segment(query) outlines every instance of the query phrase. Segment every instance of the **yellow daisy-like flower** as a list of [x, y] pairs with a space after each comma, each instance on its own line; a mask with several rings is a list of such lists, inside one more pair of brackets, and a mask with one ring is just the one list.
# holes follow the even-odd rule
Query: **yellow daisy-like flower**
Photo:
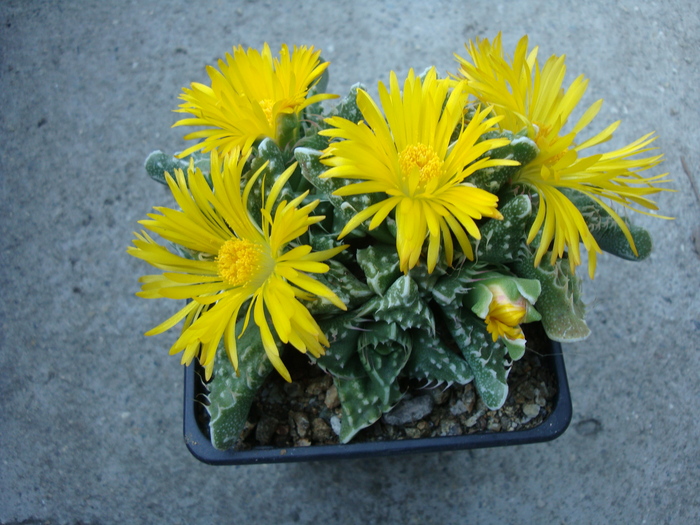
[[[345, 140], [331, 142], [325, 153], [324, 163], [331, 168], [322, 176], [354, 179], [362, 181], [339, 189], [334, 194], [343, 196], [371, 193], [385, 193], [385, 199], [357, 213], [345, 226], [340, 235], [344, 236], [370, 217], [369, 229], [377, 228], [394, 209], [397, 227], [396, 243], [402, 271], [406, 273], [418, 263], [424, 243], [428, 237], [427, 263], [428, 271], [432, 272], [437, 262], [442, 240], [447, 261], [451, 265], [453, 258], [453, 233], [466, 257], [474, 258], [467, 234], [479, 240], [480, 233], [475, 221], [483, 217], [502, 218], [496, 207], [498, 199], [495, 195], [467, 184], [465, 180], [478, 169], [502, 165], [516, 165], [514, 161], [484, 158], [476, 160], [488, 150], [508, 144], [506, 139], [491, 139], [476, 143], [482, 135], [493, 128], [500, 118], [485, 118], [491, 109], [478, 110], [468, 125], [462, 126], [463, 112], [467, 99], [464, 82], [457, 83], [452, 90], [450, 80], [438, 80], [435, 69], [430, 69], [423, 81], [410, 71], [401, 90], [396, 75], [391, 73], [389, 89], [379, 82], [379, 96], [385, 116], [366, 91], [358, 90], [357, 103], [364, 120], [357, 124], [339, 117], [326, 119], [332, 128], [322, 131], [323, 135]], [[452, 142], [451, 137], [456, 129], [458, 137]]]
[[310, 104], [337, 96], [330, 94], [317, 94], [307, 98], [308, 91], [318, 80], [330, 63], [320, 61], [320, 50], [315, 52], [313, 47], [294, 47], [291, 55], [287, 46], [282, 44], [279, 58], [273, 58], [269, 46], [265, 44], [261, 53], [254, 49], [244, 50], [241, 46], [233, 48], [233, 56], [227, 52], [226, 61], [218, 60], [219, 70], [207, 65], [207, 71], [211, 80], [211, 87], [198, 83], [192, 83], [190, 88], [184, 88], [180, 98], [184, 101], [175, 112], [193, 114], [194, 118], [185, 118], [176, 122], [173, 126], [203, 126], [207, 128], [187, 134], [184, 139], [204, 139], [179, 155], [184, 157], [198, 150], [205, 152], [216, 150], [221, 156], [239, 148], [245, 155], [256, 140], [268, 137], [280, 143], [280, 116], [297, 114]]
[[581, 213], [560, 189], [568, 188], [585, 194], [609, 213], [624, 233], [633, 251], [637, 253], [629, 228], [620, 217], [602, 198], [609, 199], [637, 212], [646, 213], [633, 205], [657, 211], [656, 203], [645, 197], [664, 190], [653, 185], [666, 182], [666, 174], [644, 178], [637, 173], [659, 165], [663, 156], [659, 155], [633, 159], [635, 155], [650, 151], [649, 145], [655, 140], [652, 132], [622, 148], [605, 153], [586, 156], [582, 155], [585, 150], [609, 140], [620, 123], [615, 122], [594, 136], [580, 143], [576, 142], [577, 135], [595, 118], [602, 104], [600, 100], [591, 105], [567, 134], [563, 130], [569, 117], [585, 92], [588, 82], [582, 75], [575, 79], [566, 90], [562, 87], [566, 69], [563, 56], [551, 56], [541, 69], [537, 59], [537, 47], [528, 53], [528, 40], [525, 35], [517, 45], [511, 62], [504, 57], [500, 33], [492, 42], [481, 40], [466, 46], [472, 62], [455, 55], [460, 64], [459, 77], [468, 80], [468, 91], [483, 103], [493, 105], [494, 112], [504, 119], [498, 125], [516, 133], [527, 127], [529, 137], [536, 143], [540, 151], [537, 157], [522, 169], [514, 182], [532, 186], [540, 197], [538, 212], [528, 235], [528, 243], [532, 242], [540, 231], [542, 236], [535, 257], [536, 266], [552, 245], [551, 262], [567, 253], [572, 270], [582, 263], [578, 244], [582, 241], [589, 254], [589, 276], [593, 278], [596, 265], [596, 254], [601, 252]]
[[154, 208], [161, 214], [149, 214], [150, 220], [140, 221], [144, 226], [167, 240], [199, 253], [199, 259], [188, 259], [172, 253], [158, 244], [146, 233], [137, 234], [129, 253], [164, 271], [163, 275], [151, 275], [141, 278], [142, 290], [137, 295], [147, 298], [189, 299], [188, 304], [166, 321], [149, 331], [146, 335], [162, 333], [185, 319], [182, 333], [170, 350], [171, 355], [184, 351], [182, 362], [188, 365], [197, 354], [209, 380], [212, 372], [216, 350], [222, 338], [231, 363], [238, 370], [235, 330], [241, 308], [248, 303], [243, 332], [252, 313], [268, 358], [287, 382], [292, 379], [281, 360], [268, 320], [272, 322], [279, 340], [289, 343], [302, 352], [310, 351], [314, 356], [321, 356], [330, 343], [299, 298], [325, 297], [340, 309], [347, 308], [332, 291], [306, 273], [325, 273], [329, 268], [323, 261], [339, 253], [344, 247], [312, 253], [310, 245], [300, 245], [287, 250], [288, 245], [308, 230], [309, 226], [322, 220], [322, 216], [309, 217], [319, 201], [298, 208], [307, 194], [303, 194], [289, 202], [281, 201], [273, 212], [273, 205], [294, 170], [294, 164], [276, 180], [263, 204], [261, 226], [252, 221], [246, 206], [253, 185], [263, 168], [250, 177], [241, 195], [241, 174], [246, 158], [237, 153], [221, 160], [214, 154], [211, 158], [212, 191], [202, 173], [191, 165], [186, 178], [182, 170], [175, 170], [175, 179], [167, 174], [167, 182], [181, 211], [165, 208]]

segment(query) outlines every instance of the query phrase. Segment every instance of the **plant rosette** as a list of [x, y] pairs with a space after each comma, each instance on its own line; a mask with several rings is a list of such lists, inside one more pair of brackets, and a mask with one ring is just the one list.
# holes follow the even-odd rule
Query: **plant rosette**
[[[272, 373], [292, 386], [295, 379], [288, 366], [299, 351], [337, 395], [339, 413], [330, 426], [342, 447], [402, 405], [411, 386], [469, 389], [486, 412], [502, 409], [513, 392], [508, 377], [529, 353], [557, 354], [547, 366], [557, 375], [554, 388], [568, 394], [558, 343], [582, 340], [589, 335], [577, 267], [582, 264], [581, 244], [587, 253], [589, 277], [594, 278], [597, 254], [606, 251], [629, 260], [643, 260], [651, 251], [650, 235], [614, 210], [613, 205], [644, 213], [658, 209], [648, 196], [664, 190], [667, 175], [641, 176], [661, 162], [662, 155], [649, 155], [652, 133], [619, 149], [589, 155], [585, 150], [607, 141], [620, 122], [581, 138], [602, 104], [596, 101], [571, 128], [566, 123], [588, 86], [582, 75], [564, 89], [565, 58], [553, 56], [540, 66], [536, 48], [529, 51], [527, 36], [520, 40], [511, 60], [504, 54], [499, 36], [468, 43], [457, 73], [441, 79], [433, 67], [418, 76], [411, 70], [402, 83], [392, 71], [388, 86], [380, 81], [376, 100], [359, 84], [329, 109], [327, 64], [315, 48], [282, 46], [276, 58], [266, 44], [261, 51], [238, 47], [207, 71], [212, 82], [184, 88], [178, 112], [190, 115], [174, 124], [202, 128], [185, 136], [198, 142], [173, 157], [156, 150], [145, 162], [148, 175], [169, 187], [178, 207], [156, 207], [127, 251], [163, 272], [142, 277], [140, 297], [185, 300], [185, 306], [146, 335], [159, 334], [181, 323], [181, 333], [170, 350], [190, 366], [196, 358], [204, 385], [196, 401], [206, 414], [198, 419], [203, 433], [187, 443], [209, 441], [213, 450], [237, 449], [251, 430], [251, 410]], [[544, 343], [532, 346], [527, 325], [537, 321], [545, 329]], [[557, 433], [566, 429], [568, 398], [552, 402], [564, 411]], [[188, 376], [188, 396], [194, 396], [195, 372]]]

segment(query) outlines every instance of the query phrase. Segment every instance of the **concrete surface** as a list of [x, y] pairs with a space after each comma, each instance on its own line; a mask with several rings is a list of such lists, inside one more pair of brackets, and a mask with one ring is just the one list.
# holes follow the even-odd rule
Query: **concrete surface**
[[[696, 3], [689, 0], [662, 2], [370, 2], [152, 1], [1, 1], [0, 6], [1, 303], [0, 358], [0, 522], [30, 524], [187, 523], [591, 523], [693, 523], [700, 517], [699, 420], [700, 261], [693, 235], [699, 235], [700, 206], [690, 180], [700, 185], [700, 54], [700, 20]], [[624, 119], [612, 145], [620, 146], [655, 128], [676, 192], [659, 195], [661, 211], [677, 218], [673, 221], [634, 217], [654, 235], [656, 252], [640, 265], [603, 257], [596, 280], [586, 283], [593, 335], [584, 343], [564, 347], [575, 408], [571, 429], [550, 444], [379, 460], [216, 468], [198, 463], [184, 447], [181, 424], [182, 370], [166, 352], [175, 334], [146, 339], [142, 334], [175, 310], [176, 304], [136, 299], [137, 277], [148, 271], [145, 264], [124, 254], [133, 230], [153, 205], [169, 203], [166, 190], [147, 178], [141, 165], [149, 151], [182, 149], [181, 129], [170, 130], [181, 87], [206, 78], [203, 68], [237, 44], [259, 47], [263, 42], [317, 45], [332, 62], [330, 90], [343, 93], [357, 80], [373, 88], [393, 69], [404, 75], [408, 67], [456, 70], [452, 57], [469, 37], [494, 37], [501, 30], [508, 49], [526, 32], [543, 56], [566, 53], [571, 78], [582, 72], [591, 78], [587, 102], [605, 98], [597, 126]]]

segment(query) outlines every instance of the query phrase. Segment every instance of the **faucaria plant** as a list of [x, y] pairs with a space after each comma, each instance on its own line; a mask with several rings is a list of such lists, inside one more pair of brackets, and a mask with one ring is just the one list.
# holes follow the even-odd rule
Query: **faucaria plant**
[[581, 76], [564, 89], [564, 57], [551, 57], [541, 66], [526, 37], [519, 42], [511, 60], [503, 52], [500, 36], [467, 44], [456, 73], [441, 79], [433, 67], [418, 76], [411, 70], [402, 81], [391, 71], [388, 86], [379, 82], [377, 100], [358, 84], [330, 110], [321, 102], [337, 97], [324, 93], [328, 66], [314, 48], [282, 46], [277, 59], [266, 44], [261, 52], [236, 48], [208, 72], [212, 85], [194, 84], [184, 89], [179, 112], [191, 115], [175, 124], [202, 127], [185, 138], [200, 140], [177, 156], [154, 151], [145, 162], [148, 174], [169, 187], [179, 208], [158, 207], [140, 224], [162, 239], [163, 245], [143, 230], [128, 251], [163, 272], [141, 278], [141, 297], [187, 300], [177, 313], [147, 334], [161, 333], [182, 322], [182, 332], [171, 348], [188, 365], [197, 357], [207, 382], [211, 440], [217, 448], [235, 447], [256, 393], [271, 372], [293, 381], [284, 363], [284, 352], [301, 351], [333, 378], [342, 407], [340, 442], [347, 442], [394, 407], [403, 395], [400, 379], [408, 377], [433, 385], [473, 383], [486, 406], [497, 410], [507, 400], [509, 367], [527, 351], [522, 324], [540, 320], [549, 338], [569, 343], [589, 336], [576, 269], [582, 262], [580, 244], [587, 250], [589, 276], [594, 277], [597, 254], [604, 250], [630, 260], [644, 259], [651, 251], [650, 235], [614, 210], [615, 205], [642, 212], [657, 209], [648, 196], [663, 190], [666, 175], [640, 176], [663, 159], [650, 153], [651, 133], [620, 149], [587, 155], [585, 150], [608, 140], [619, 123], [582, 137], [602, 104], [596, 101], [571, 128], [567, 122], [588, 84]]

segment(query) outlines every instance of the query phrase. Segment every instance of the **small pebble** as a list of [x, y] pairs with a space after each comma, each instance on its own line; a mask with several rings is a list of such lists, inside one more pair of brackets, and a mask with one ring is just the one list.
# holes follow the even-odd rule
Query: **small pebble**
[[302, 438], [306, 437], [309, 427], [309, 421], [307, 417], [304, 413], [298, 412], [292, 412], [290, 414], [294, 424], [298, 436]]
[[388, 413], [384, 414], [382, 418], [385, 423], [391, 425], [403, 425], [417, 421], [429, 414], [433, 410], [434, 404], [433, 399], [428, 395], [423, 395], [413, 398], [405, 397], [397, 406]]
[[332, 429], [335, 434], [339, 436], [341, 428], [341, 421], [339, 417], [334, 415], [330, 419], [330, 424]]
[[539, 405], [531, 403], [523, 405], [523, 414], [531, 418], [533, 418], [539, 415], [540, 407]]
[[328, 440], [331, 438], [332, 432], [331, 428], [324, 420], [320, 418], [315, 418], [312, 423], [312, 437], [315, 441], [319, 441], [323, 442]]
[[331, 385], [326, 392], [325, 397], [324, 403], [330, 410], [340, 405], [337, 389], [335, 385]]

